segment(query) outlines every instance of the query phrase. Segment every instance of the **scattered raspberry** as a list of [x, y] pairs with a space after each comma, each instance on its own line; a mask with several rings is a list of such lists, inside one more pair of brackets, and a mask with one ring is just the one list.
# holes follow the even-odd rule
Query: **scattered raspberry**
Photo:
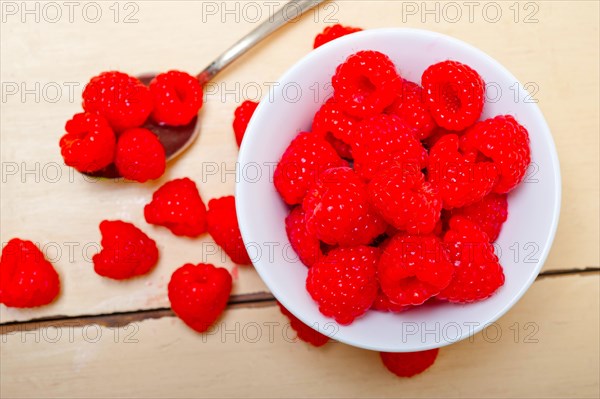
[[245, 100], [241, 105], [237, 107], [234, 113], [233, 129], [234, 129], [235, 136], [238, 147], [241, 146], [242, 140], [246, 130], [251, 118], [257, 107], [259, 103], [253, 101]]
[[472, 302], [488, 298], [503, 284], [505, 279], [502, 268], [494, 251], [494, 247], [489, 242], [489, 237], [474, 223], [462, 217], [453, 217], [449, 223], [450, 228], [444, 237], [444, 241], [447, 245], [450, 260], [456, 265], [454, 279], [436, 298], [452, 302], [463, 303]]
[[475, 154], [463, 154], [459, 149], [459, 137], [453, 134], [449, 134], [439, 139], [429, 153], [428, 180], [438, 187], [443, 201], [443, 207], [449, 209], [464, 206], [479, 201], [490, 192], [496, 183], [498, 176], [498, 169], [494, 163], [485, 161], [480, 162], [476, 160]]
[[325, 134], [325, 139], [332, 147], [341, 158], [348, 160], [353, 160], [352, 151], [351, 146], [342, 141], [338, 139], [329, 132]]
[[14, 238], [9, 241], [3, 249], [0, 258], [0, 302], [8, 307], [27, 308], [41, 306], [51, 303], [58, 296], [60, 289], [60, 283], [59, 276], [50, 262], [45, 259], [44, 255], [32, 242]]
[[343, 36], [363, 30], [361, 28], [357, 28], [345, 26], [338, 24], [333, 25], [325, 27], [322, 33], [320, 33], [315, 37], [314, 44], [313, 48], [316, 49], [324, 44]]
[[286, 316], [290, 321], [290, 325], [297, 333], [298, 338], [303, 341], [310, 343], [314, 346], [319, 347], [324, 345], [329, 342], [329, 337], [322, 334], [310, 327], [305, 324], [285, 308], [282, 304], [278, 302], [279, 307], [282, 314]]
[[445, 61], [429, 66], [422, 75], [422, 84], [431, 114], [438, 125], [449, 130], [462, 130], [474, 124], [480, 116], [483, 109], [485, 99], [484, 95], [485, 83], [478, 73], [467, 65], [454, 61]]
[[417, 84], [406, 80], [403, 80], [402, 89], [400, 96], [384, 111], [388, 114], [395, 115], [403, 119], [406, 124], [415, 130], [417, 138], [422, 140], [431, 135], [436, 125], [427, 107], [421, 87]]
[[451, 216], [461, 216], [477, 224], [488, 236], [490, 242], [494, 242], [497, 238], [501, 230], [503, 223], [507, 220], [508, 214], [508, 203], [506, 194], [501, 194], [491, 193], [478, 202], [462, 208], [454, 209], [451, 212]]
[[274, 172], [274, 183], [276, 188], [286, 203], [292, 205], [301, 203], [310, 184], [314, 182], [319, 174], [325, 170], [332, 167], [344, 166], [348, 164], [340, 158], [328, 142], [320, 135], [305, 132], [298, 135], [291, 143], [283, 154], [279, 163]]
[[516, 187], [524, 178], [531, 160], [530, 155], [529, 138], [527, 130], [522, 126], [510, 115], [501, 115], [478, 123], [465, 133], [461, 140], [461, 147], [467, 152], [481, 152], [476, 156], [491, 158], [498, 167], [500, 176], [494, 190], [498, 193], [507, 193]]
[[421, 373], [430, 367], [435, 361], [439, 353], [439, 349], [426, 350], [428, 351], [415, 352], [395, 353], [381, 352], [380, 355], [383, 363], [388, 370], [399, 377], [411, 377]]
[[158, 139], [156, 135], [149, 130], [142, 128], [135, 128], [124, 131], [118, 139], [116, 151], [115, 164], [120, 174], [126, 179], [140, 182], [144, 182], [156, 179], [163, 175], [166, 167], [165, 149]]
[[83, 107], [85, 111], [99, 114], [106, 118], [114, 130], [119, 131], [141, 126], [146, 120], [152, 111], [152, 100], [149, 89], [136, 78], [117, 71], [109, 71], [92, 78], [86, 86], [83, 92]]
[[401, 162], [405, 164], [414, 163], [422, 168], [427, 165], [427, 153], [415, 135], [413, 129], [407, 126], [400, 118], [390, 115], [379, 115], [359, 123], [356, 129], [356, 133], [353, 137], [352, 151], [354, 158], [354, 168], [361, 177], [368, 180], [372, 178], [380, 171], [386, 168], [392, 163]]
[[181, 126], [189, 124], [197, 115], [203, 103], [203, 91], [200, 82], [194, 77], [184, 72], [176, 71], [167, 71], [169, 72], [159, 74], [151, 81], [149, 86], [154, 108], [152, 115], [153, 119], [160, 124], [175, 126]]
[[190, 327], [200, 333], [206, 331], [220, 316], [227, 304], [232, 287], [232, 277], [226, 269], [203, 263], [196, 265], [188, 263], [176, 270], [171, 277], [168, 287], [168, 295], [172, 310]]
[[247, 252], [242, 238], [237, 219], [237, 215], [235, 205], [235, 198], [232, 196], [226, 196], [216, 199], [210, 200], [208, 204], [207, 223], [208, 227], [208, 231], [218, 245], [221, 246], [234, 263], [244, 265], [251, 264], [251, 260]]
[[121, 221], [109, 221], [105, 220], [100, 223], [100, 229], [102, 236], [101, 244], [103, 248], [100, 252], [93, 257], [94, 269], [96, 273], [102, 276], [118, 280], [126, 279], [146, 274], [155, 266], [158, 260], [159, 253], [155, 241], [150, 238], [133, 224]]
[[88, 173], [97, 171], [109, 165], [113, 161], [115, 150], [115, 135], [108, 123], [102, 116], [89, 113], [79, 113], [66, 123], [65, 129], [67, 133], [60, 140], [61, 153], [66, 165], [70, 166], [83, 173]]
[[166, 227], [171, 230], [174, 235], [194, 237], [206, 232], [206, 208], [198, 191], [196, 184], [188, 178], [183, 178], [170, 181], [161, 186], [153, 195], [152, 201], [144, 207], [144, 217], [148, 223]]
[[391, 104], [401, 91], [402, 85], [402, 79], [398, 74], [392, 61], [385, 55], [376, 51], [360, 51], [347, 58], [345, 62], [338, 66], [332, 80], [335, 101], [349, 114], [361, 118], [367, 118], [380, 113]]
[[286, 218], [286, 232], [291, 245], [298, 256], [301, 262], [310, 267], [323, 256], [319, 239], [313, 234], [312, 234], [307, 230], [305, 218], [305, 214], [301, 206], [296, 206], [289, 214]]
[[353, 143], [353, 139], [352, 136], [359, 119], [351, 116], [345, 113], [340, 105], [331, 98], [326, 101], [316, 113], [312, 125], [312, 132], [326, 136], [327, 134], [331, 134], [337, 139], [349, 145]]
[[318, 303], [320, 312], [325, 316], [334, 318], [339, 324], [348, 325], [361, 316], [371, 307], [377, 295], [378, 287], [376, 272], [376, 266], [378, 258], [378, 252], [376, 248], [364, 246], [333, 249], [323, 258], [309, 269], [306, 284], [307, 289], [312, 298]]
[[402, 312], [412, 307], [411, 306], [401, 305], [396, 304], [390, 301], [389, 299], [380, 289], [374, 302], [371, 309], [384, 312], [390, 312], [397, 313]]
[[317, 238], [328, 244], [338, 244], [344, 246], [369, 244], [373, 239], [384, 232], [386, 228], [385, 222], [371, 210], [368, 200], [367, 186], [350, 167], [339, 167], [329, 169], [322, 173], [314, 184], [310, 186], [302, 205], [305, 214], [308, 231], [315, 234]]
[[442, 201], [436, 187], [425, 181], [422, 172], [413, 164], [395, 164], [379, 174], [370, 182], [368, 187], [370, 202], [383, 218], [397, 229], [416, 234], [425, 234], [433, 231], [439, 219], [442, 206]]

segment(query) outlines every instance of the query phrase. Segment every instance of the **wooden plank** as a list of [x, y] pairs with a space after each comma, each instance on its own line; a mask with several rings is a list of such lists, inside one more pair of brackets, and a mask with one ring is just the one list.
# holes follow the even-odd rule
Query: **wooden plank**
[[[278, 32], [220, 76], [210, 88], [202, 118], [202, 133], [197, 143], [171, 167], [161, 181], [143, 185], [119, 182], [89, 182], [62, 165], [57, 145], [65, 120], [80, 109], [79, 96], [87, 78], [103, 70], [116, 69], [137, 73], [177, 68], [195, 72], [255, 25], [245, 2], [212, 2], [217, 8], [215, 16], [208, 12], [206, 2], [137, 1], [137, 23], [123, 23], [123, 17], [134, 9], [122, 10], [116, 24], [110, 2], [99, 2], [103, 15], [97, 23], [86, 22], [79, 7], [70, 23], [67, 10], [56, 24], [43, 19], [37, 24], [31, 15], [8, 15], [0, 27], [1, 39], [0, 78], [4, 85], [0, 123], [2, 178], [0, 184], [1, 219], [0, 242], [18, 236], [38, 242], [55, 261], [64, 285], [63, 295], [57, 303], [40, 309], [23, 311], [0, 308], [0, 322], [64, 315], [70, 316], [167, 307], [166, 285], [173, 270], [184, 263], [206, 261], [234, 267], [216, 248], [208, 236], [195, 240], [176, 238], [166, 231], [144, 223], [141, 209], [159, 184], [174, 177], [189, 176], [196, 180], [205, 199], [233, 193], [235, 180], [232, 173], [237, 155], [231, 124], [233, 109], [245, 97], [267, 96], [268, 86], [310, 49], [313, 36], [327, 23], [338, 21], [367, 28], [402, 26], [430, 29], [453, 35], [489, 52], [524, 82], [534, 82], [539, 89], [535, 95], [551, 126], [561, 160], [564, 186], [563, 209], [556, 242], [544, 270], [571, 269], [598, 266], [599, 219], [598, 108], [598, 2], [534, 2], [536, 23], [524, 23], [525, 16], [534, 11], [521, 5], [516, 23], [512, 2], [495, 2], [504, 16], [494, 23], [491, 7], [477, 6], [470, 22], [469, 9], [459, 3], [461, 18], [457, 20], [441, 3], [378, 1], [336, 2]], [[94, 275], [89, 259], [98, 246], [100, 220], [117, 218], [134, 222], [158, 241], [162, 254], [160, 264], [150, 276], [125, 283], [111, 282]], [[266, 288], [252, 268], [240, 268], [234, 294], [265, 292]], [[269, 8], [262, 2], [255, 2], [265, 14]], [[239, 11], [226, 14], [224, 3]], [[69, 87], [73, 87], [74, 95], [70, 99]], [[427, 15], [425, 7], [436, 10]], [[25, 89], [33, 89], [33, 94], [25, 94]], [[16, 94], [9, 94], [16, 84]]]

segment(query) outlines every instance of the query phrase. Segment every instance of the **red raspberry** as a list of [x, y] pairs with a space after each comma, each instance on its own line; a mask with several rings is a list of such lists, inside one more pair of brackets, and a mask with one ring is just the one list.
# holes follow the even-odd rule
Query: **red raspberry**
[[422, 143], [426, 149], [430, 150], [441, 138], [447, 135], [452, 134], [460, 136], [465, 133], [462, 131], [459, 132], [455, 131], [451, 131], [440, 127], [436, 127], [433, 131], [431, 135], [422, 141]]
[[133, 224], [121, 221], [109, 221], [105, 220], [100, 223], [100, 229], [102, 236], [101, 244], [103, 248], [100, 252], [93, 257], [94, 267], [95, 272], [102, 276], [118, 280], [126, 279], [146, 274], [155, 266], [158, 260], [159, 254], [155, 241], [150, 238]]
[[141, 126], [146, 120], [152, 111], [152, 99], [148, 88], [136, 78], [117, 71], [109, 71], [92, 78], [86, 86], [83, 92], [83, 107], [85, 111], [102, 115], [106, 118], [114, 130], [119, 131]]
[[333, 249], [323, 258], [309, 269], [306, 286], [309, 293], [319, 306], [320, 312], [325, 316], [334, 318], [339, 324], [349, 325], [357, 318], [365, 314], [372, 305], [377, 295], [378, 287], [376, 272], [376, 266], [378, 258], [378, 250], [372, 247], [364, 246], [340, 248]]
[[65, 129], [67, 133], [60, 140], [61, 153], [66, 165], [70, 166], [83, 173], [88, 173], [97, 171], [109, 165], [113, 161], [115, 150], [115, 135], [108, 123], [102, 116], [89, 113], [79, 113], [66, 123]]
[[378, 275], [383, 293], [394, 303], [398, 305], [420, 305], [430, 298], [436, 295], [450, 284], [454, 270], [453, 266], [448, 259], [448, 256], [440, 239], [433, 235], [416, 236], [400, 233], [387, 241], [382, 250], [378, 265]]
[[443, 201], [443, 208], [448, 209], [464, 206], [479, 201], [490, 192], [496, 183], [498, 176], [498, 169], [494, 163], [485, 161], [481, 162], [477, 161], [474, 154], [463, 154], [459, 149], [459, 137], [453, 134], [445, 136], [438, 140], [429, 153], [428, 180], [438, 187]]
[[315, 234], [317, 238], [328, 244], [338, 244], [344, 246], [369, 244], [376, 237], [385, 231], [386, 225], [382, 219], [372, 211], [368, 202], [367, 186], [350, 167], [339, 167], [329, 169], [321, 174], [317, 180], [308, 191], [302, 205], [305, 214], [308, 231]]
[[388, 114], [395, 115], [403, 119], [406, 124], [415, 130], [417, 138], [421, 140], [429, 136], [433, 131], [436, 126], [434, 121], [427, 107], [421, 87], [417, 84], [404, 79], [402, 86], [402, 91], [400, 95], [385, 111]]
[[501, 115], [478, 123], [466, 132], [461, 141], [461, 147], [467, 152], [479, 152], [478, 157], [484, 157], [491, 158], [499, 169], [500, 178], [493, 190], [498, 193], [507, 193], [516, 187], [524, 178], [531, 160], [530, 155], [529, 138], [527, 130], [522, 126], [510, 115]]
[[160, 124], [175, 126], [181, 126], [189, 124], [197, 115], [203, 103], [203, 91], [200, 82], [194, 77], [184, 72], [176, 71], [167, 71], [169, 72], [159, 74], [151, 81], [149, 86], [154, 108], [152, 115], [153, 119]]
[[354, 158], [354, 167], [357, 173], [365, 179], [370, 180], [380, 171], [395, 162], [414, 163], [422, 167], [427, 166], [427, 153], [415, 135], [413, 129], [407, 126], [400, 118], [390, 115], [379, 115], [359, 123], [356, 129], [352, 146], [352, 151]]
[[148, 223], [166, 227], [175, 235], [194, 237], [206, 232], [206, 208], [198, 191], [196, 184], [188, 178], [183, 178], [170, 181], [161, 186], [153, 195], [152, 201], [144, 207], [144, 217]]
[[442, 206], [442, 201], [436, 187], [425, 181], [423, 175], [417, 166], [413, 164], [395, 164], [375, 177], [369, 184], [368, 189], [371, 203], [383, 218], [395, 228], [416, 234], [425, 234], [433, 231], [439, 219]]
[[319, 174], [328, 168], [342, 166], [347, 166], [346, 162], [340, 158], [332, 147], [321, 135], [305, 132], [299, 134], [291, 143], [282, 156], [281, 159], [274, 172], [274, 185], [281, 196], [286, 203], [292, 205], [301, 203], [305, 195], [310, 184], [314, 182]]
[[142, 128], [134, 128], [126, 131], [120, 135], [117, 144], [115, 162], [118, 172], [126, 179], [140, 182], [144, 182], [156, 179], [163, 175], [166, 167], [166, 160], [164, 147], [160, 142], [156, 135], [149, 130]]
[[439, 349], [426, 350], [428, 351], [414, 352], [395, 353], [381, 352], [380, 355], [383, 363], [388, 370], [399, 377], [410, 377], [422, 373], [434, 363], [439, 353]]
[[173, 312], [191, 328], [201, 333], [207, 330], [221, 315], [227, 304], [232, 287], [232, 277], [226, 269], [203, 263], [196, 265], [188, 263], [176, 270], [171, 277], [168, 287], [168, 296]]
[[290, 321], [290, 325], [296, 332], [299, 339], [305, 342], [312, 344], [313, 346], [320, 347], [328, 343], [329, 337], [322, 334], [310, 327], [305, 324], [285, 308], [281, 303], [277, 302], [279, 306], [281, 313], [287, 317]]
[[440, 299], [458, 303], [467, 303], [485, 299], [489, 297], [503, 284], [505, 279], [502, 268], [494, 251], [493, 245], [489, 243], [489, 237], [474, 223], [465, 218], [453, 217], [449, 223], [450, 228], [443, 239], [447, 246], [450, 259], [456, 266], [453, 281], [436, 297]]
[[386, 55], [376, 51], [360, 51], [347, 58], [345, 62], [338, 66], [332, 80], [335, 101], [349, 114], [361, 118], [367, 118], [380, 113], [391, 104], [401, 91], [402, 79], [398, 74], [392, 61]]
[[349, 160], [353, 160], [352, 151], [351, 146], [342, 141], [338, 139], [329, 132], [325, 136], [325, 140], [331, 145], [339, 156], [344, 159]]
[[491, 193], [478, 202], [462, 208], [453, 209], [450, 216], [461, 216], [477, 224], [488, 236], [490, 242], [494, 242], [497, 238], [501, 230], [503, 223], [507, 220], [508, 214], [508, 203], [506, 194], [501, 194]]
[[234, 196], [226, 196], [216, 199], [211, 199], [208, 204], [207, 223], [209, 233], [218, 245], [221, 246], [234, 263], [244, 265], [252, 263], [244, 245], [238, 223]]
[[32, 242], [14, 238], [9, 241], [3, 249], [0, 258], [0, 302], [8, 307], [27, 308], [41, 306], [51, 303], [58, 296], [60, 289], [60, 283], [59, 276], [50, 262], [45, 259], [44, 255]]
[[234, 113], [233, 127], [237, 144], [240, 146], [246, 130], [251, 118], [257, 107], [259, 103], [257, 102], [247, 100], [237, 107]]
[[289, 214], [286, 218], [286, 232], [291, 245], [298, 256], [301, 262], [310, 267], [323, 256], [318, 238], [309, 232], [306, 225], [305, 214], [301, 206], [296, 206]]
[[392, 302], [380, 289], [374, 302], [371, 309], [384, 312], [390, 312], [397, 313], [402, 312], [412, 307], [411, 306], [399, 305]]
[[457, 131], [465, 129], [475, 123], [479, 118], [483, 109], [485, 98], [485, 83], [478, 73], [468, 66], [456, 61], [445, 61], [429, 66], [422, 75], [422, 85], [425, 92], [425, 96], [431, 114], [438, 125], [444, 128]]
[[342, 109], [342, 107], [331, 98], [325, 102], [317, 112], [313, 120], [312, 131], [315, 133], [323, 135], [331, 134], [336, 138], [349, 145], [353, 143], [352, 135], [359, 119], [346, 114]]
[[361, 28], [357, 28], [336, 24], [334, 25], [325, 27], [325, 29], [315, 37], [314, 44], [313, 48], [316, 49], [324, 44], [343, 36], [363, 30]]

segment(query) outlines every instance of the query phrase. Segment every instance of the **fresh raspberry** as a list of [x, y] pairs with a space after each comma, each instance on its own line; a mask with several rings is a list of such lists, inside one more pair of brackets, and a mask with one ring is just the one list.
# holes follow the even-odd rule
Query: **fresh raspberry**
[[460, 136], [465, 132], [460, 130], [460, 132], [448, 130], [440, 127], [436, 127], [433, 131], [430, 136], [421, 141], [422, 143], [427, 150], [431, 150], [436, 143], [443, 137], [447, 135], [452, 134]]
[[252, 264], [242, 239], [238, 223], [234, 196], [226, 196], [216, 199], [211, 199], [208, 204], [207, 223], [209, 233], [218, 245], [224, 249], [224, 250], [234, 263], [242, 265]]
[[86, 86], [83, 92], [83, 107], [85, 111], [102, 115], [106, 118], [114, 130], [119, 131], [141, 126], [145, 122], [152, 111], [152, 99], [148, 88], [136, 78], [117, 71], [109, 71], [92, 78]]
[[347, 58], [345, 62], [338, 66], [332, 80], [332, 85], [334, 89], [334, 100], [349, 114], [361, 118], [367, 118], [380, 113], [391, 104], [401, 91], [402, 85], [402, 79], [396, 71], [395, 66], [388, 56], [376, 51], [360, 51]]
[[149, 130], [142, 128], [136, 128], [127, 130], [121, 134], [118, 140], [116, 149], [115, 164], [120, 174], [126, 179], [140, 182], [144, 182], [156, 179], [163, 175], [166, 167], [166, 160], [164, 147], [160, 142], [156, 135]]
[[155, 241], [150, 238], [133, 224], [121, 221], [109, 221], [105, 220], [100, 223], [100, 229], [102, 236], [102, 250], [93, 257], [94, 269], [96, 273], [102, 276], [118, 280], [126, 279], [146, 274], [155, 266], [158, 260], [159, 254]]
[[378, 287], [376, 272], [376, 268], [378, 257], [378, 250], [372, 247], [364, 246], [337, 248], [332, 250], [323, 258], [309, 269], [306, 283], [306, 287], [309, 293], [319, 306], [320, 312], [325, 316], [334, 318], [339, 324], [349, 325], [357, 318], [365, 314], [372, 305], [377, 295]]
[[320, 347], [328, 343], [329, 337], [322, 334], [310, 327], [305, 324], [285, 308], [281, 303], [277, 302], [279, 306], [281, 313], [287, 317], [290, 321], [290, 325], [296, 332], [299, 339], [305, 342], [312, 344], [313, 346]]
[[166, 227], [175, 235], [182, 236], [196, 237], [206, 231], [207, 218], [205, 205], [198, 191], [196, 184], [188, 178], [183, 178], [170, 181], [161, 186], [153, 195], [152, 201], [144, 207], [144, 214], [145, 218], [148, 223]]
[[286, 203], [292, 205], [301, 203], [305, 195], [310, 184], [314, 182], [319, 174], [328, 168], [342, 166], [346, 166], [347, 162], [341, 159], [329, 143], [321, 135], [305, 132], [299, 134], [291, 143], [282, 156], [274, 172], [274, 185], [281, 196]]
[[445, 61], [429, 66], [422, 75], [422, 85], [425, 92], [425, 97], [431, 114], [438, 125], [449, 130], [462, 130], [474, 124], [479, 118], [483, 109], [485, 98], [485, 83], [478, 73], [468, 66], [456, 61]]
[[177, 269], [172, 275], [168, 287], [168, 296], [173, 312], [191, 328], [201, 333], [207, 330], [221, 315], [227, 304], [232, 287], [232, 279], [230, 274], [226, 269], [203, 263], [195, 265], [189, 263]]
[[384, 111], [388, 114], [395, 115], [404, 120], [404, 122], [414, 130], [418, 139], [422, 140], [431, 135], [436, 125], [427, 107], [424, 97], [422, 88], [417, 84], [404, 79], [401, 93], [390, 106]]
[[394, 303], [398, 305], [420, 305], [430, 298], [436, 295], [450, 284], [454, 270], [454, 266], [450, 262], [442, 242], [439, 238], [433, 235], [418, 236], [399, 233], [387, 241], [382, 250], [378, 265], [378, 275], [383, 293]]
[[152, 115], [153, 119], [160, 124], [175, 126], [181, 126], [189, 124], [197, 115], [203, 103], [203, 91], [200, 82], [194, 77], [184, 72], [176, 71], [172, 70], [165, 73], [158, 74], [151, 82], [149, 86], [154, 108]]
[[359, 119], [346, 114], [342, 109], [340, 105], [330, 98], [321, 107], [315, 114], [312, 125], [312, 132], [326, 136], [330, 134], [350, 146], [353, 142], [352, 136]]
[[380, 289], [374, 302], [371, 309], [383, 312], [388, 312], [397, 313], [402, 312], [412, 307], [410, 306], [394, 304]]
[[113, 162], [115, 150], [115, 135], [108, 123], [102, 116], [90, 113], [79, 113], [66, 123], [65, 129], [67, 133], [60, 140], [61, 153], [66, 165], [70, 166], [83, 173], [88, 173], [100, 170]]
[[334, 25], [325, 27], [325, 29], [315, 37], [314, 44], [313, 48], [316, 49], [324, 44], [343, 36], [360, 31], [363, 29], [353, 27], [345, 26], [338, 24]]
[[397, 353], [381, 352], [380, 355], [383, 363], [388, 370], [399, 377], [410, 377], [422, 373], [434, 363], [439, 353], [439, 349], [435, 349], [418, 352], [401, 352]]
[[310, 233], [307, 228], [305, 214], [301, 206], [296, 206], [289, 214], [286, 218], [285, 222], [286, 226], [286, 232], [291, 245], [298, 256], [301, 262], [310, 267], [323, 256], [319, 240], [315, 235]]
[[325, 136], [325, 140], [331, 145], [339, 156], [344, 159], [349, 160], [353, 160], [352, 151], [351, 146], [342, 141], [338, 139], [329, 132], [327, 132]]
[[425, 234], [433, 231], [439, 219], [442, 206], [442, 201], [436, 187], [425, 181], [423, 175], [418, 166], [411, 164], [395, 164], [382, 172], [371, 181], [368, 187], [370, 202], [383, 218], [398, 230], [404, 230], [410, 233], [419, 234]]
[[332, 245], [337, 244], [345, 246], [369, 244], [373, 239], [384, 232], [386, 228], [385, 222], [376, 213], [371, 210], [368, 200], [367, 186], [351, 168], [347, 167], [330, 168], [322, 173], [314, 184], [310, 186], [302, 205], [305, 214], [308, 231], [315, 234], [318, 239]]
[[485, 161], [479, 162], [474, 154], [464, 154], [459, 149], [459, 137], [453, 134], [449, 134], [439, 139], [429, 153], [428, 180], [439, 189], [443, 202], [443, 208], [448, 209], [460, 207], [477, 202], [490, 193], [498, 178], [498, 169], [494, 163]]
[[529, 138], [527, 130], [522, 126], [510, 115], [501, 115], [478, 123], [466, 132], [461, 139], [461, 147], [467, 152], [480, 152], [476, 156], [491, 158], [498, 167], [500, 176], [494, 190], [498, 193], [507, 193], [516, 187], [524, 178], [531, 159], [530, 155]]
[[0, 258], [0, 302], [8, 307], [27, 308], [41, 306], [51, 303], [58, 296], [60, 289], [60, 283], [59, 276], [50, 262], [45, 259], [44, 255], [32, 242], [14, 238], [9, 241], [3, 249]]
[[488, 236], [490, 242], [494, 242], [497, 238], [501, 230], [503, 223], [507, 220], [508, 214], [508, 203], [506, 194], [501, 194], [491, 193], [485, 197], [480, 201], [462, 208], [453, 209], [450, 216], [461, 216], [477, 224]]
[[257, 102], [246, 100], [239, 106], [235, 109], [234, 116], [233, 127], [237, 144], [240, 146], [246, 130], [251, 118], [257, 107], [259, 103]]
[[450, 260], [456, 266], [453, 281], [436, 297], [440, 299], [458, 303], [467, 303], [485, 299], [491, 296], [498, 288], [504, 284], [505, 279], [502, 268], [494, 251], [493, 245], [489, 243], [489, 237], [474, 223], [462, 217], [453, 217], [449, 223], [450, 228], [444, 237], [444, 241], [447, 245]]

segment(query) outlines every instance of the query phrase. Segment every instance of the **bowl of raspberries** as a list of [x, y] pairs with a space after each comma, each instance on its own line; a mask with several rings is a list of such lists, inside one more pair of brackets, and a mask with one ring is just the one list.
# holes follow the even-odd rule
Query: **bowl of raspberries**
[[561, 193], [559, 164], [551, 133], [534, 99], [508, 70], [483, 52], [454, 38], [432, 32], [409, 29], [379, 29], [353, 33], [317, 48], [287, 71], [257, 108], [249, 124], [240, 152], [236, 203], [241, 233], [257, 271], [281, 304], [305, 324], [337, 341], [363, 348], [386, 352], [415, 352], [441, 347], [467, 338], [489, 326], [511, 308], [535, 280], [549, 252], [558, 223]]

